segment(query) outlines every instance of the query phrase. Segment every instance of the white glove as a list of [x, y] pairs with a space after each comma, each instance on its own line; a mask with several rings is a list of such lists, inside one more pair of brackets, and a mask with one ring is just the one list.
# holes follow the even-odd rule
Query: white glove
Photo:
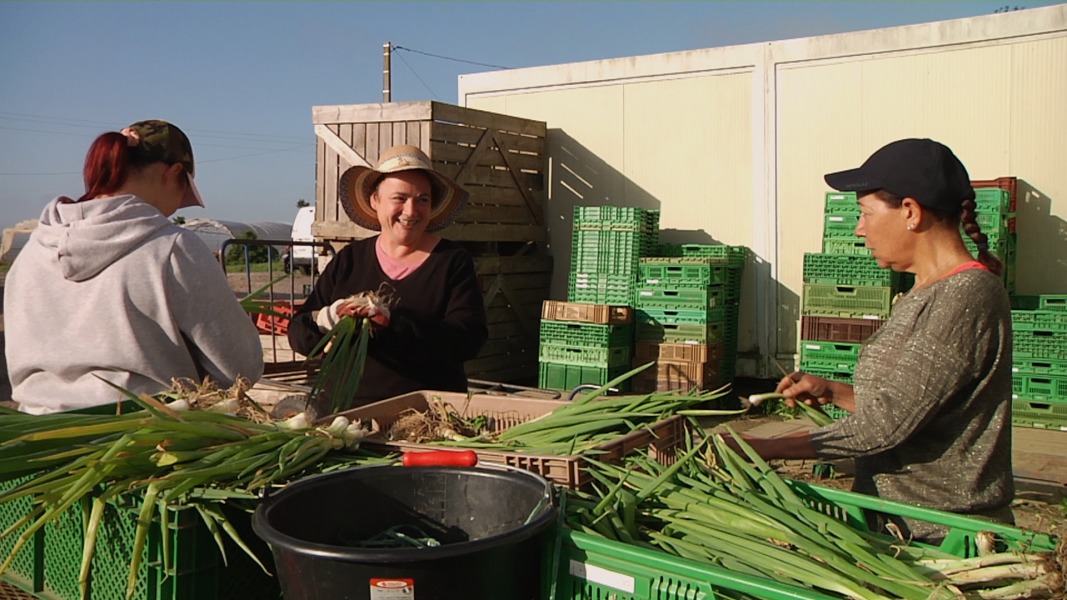
[[316, 323], [323, 333], [329, 332], [339, 322], [340, 318], [338, 314], [338, 310], [341, 305], [349, 301], [349, 298], [342, 298], [334, 302], [329, 306], [319, 310], [316, 316]]

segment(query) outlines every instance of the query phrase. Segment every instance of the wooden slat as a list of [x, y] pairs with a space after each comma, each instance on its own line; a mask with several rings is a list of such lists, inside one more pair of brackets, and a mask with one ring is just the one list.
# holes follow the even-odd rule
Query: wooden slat
[[525, 206], [476, 205], [468, 205], [461, 211], [456, 220], [459, 223], [479, 223], [522, 224], [529, 224], [531, 219], [528, 211]]
[[[509, 161], [518, 168], [525, 171], [543, 172], [543, 159], [540, 155], [521, 154], [509, 151], [506, 161], [500, 148], [494, 144], [490, 151], [483, 154], [478, 161], [478, 167], [490, 167], [505, 168], [509, 166]], [[433, 148], [432, 160], [436, 163], [463, 163], [468, 161], [474, 149], [470, 146], [461, 146], [456, 144], [434, 143]]]
[[446, 238], [457, 241], [485, 242], [494, 241], [527, 241], [544, 242], [548, 239], [544, 226], [530, 225], [508, 225], [492, 224], [486, 225], [478, 224], [456, 223], [441, 231], [441, 235]]
[[441, 121], [470, 124], [490, 128], [543, 137], [547, 131], [547, 126], [545, 122], [532, 120], [474, 109], [441, 103], [433, 102], [431, 108], [434, 121]]
[[377, 125], [379, 130], [378, 151], [378, 155], [379, 157], [394, 146], [393, 135], [393, 123], [381, 123]]
[[354, 240], [363, 239], [378, 234], [378, 232], [366, 229], [359, 226], [347, 219], [347, 215], [344, 215], [343, 220], [339, 219], [331, 222], [319, 222], [314, 225], [312, 233], [315, 237], [330, 240]]
[[525, 255], [523, 256], [483, 256], [475, 257], [476, 272], [480, 275], [500, 273], [535, 272], [544, 272], [551, 273], [553, 265], [552, 257], [545, 255]]
[[[438, 122], [433, 122], [431, 138], [434, 145], [473, 145], [477, 143], [486, 128], [482, 127]], [[502, 136], [507, 139], [509, 147], [520, 152], [541, 155], [545, 152], [544, 148], [545, 138], [513, 134], [505, 131], [495, 130], [495, 135]]]
[[513, 188], [505, 188], [475, 185], [464, 186], [471, 195], [469, 201], [471, 205], [501, 206], [508, 206], [521, 207], [524, 212], [529, 212], [525, 204], [519, 191]]
[[432, 107], [430, 102], [426, 101], [416, 102], [398, 102], [327, 106], [312, 106], [312, 122], [316, 124], [345, 123], [369, 123], [403, 121], [432, 120]]
[[[514, 178], [508, 171], [477, 167], [465, 178], [464, 185], [482, 185], [506, 188], [515, 188], [516, 184]], [[540, 174], [522, 173], [519, 178], [522, 185], [534, 191], [541, 191], [543, 187], [543, 179]], [[461, 168], [459, 164], [435, 165], [435, 169], [449, 177], [455, 179]]]
[[422, 148], [422, 128], [423, 123], [419, 121], [409, 121], [405, 123], [406, 131], [405, 139], [407, 144]]
[[366, 151], [363, 156], [371, 165], [376, 164], [380, 154], [380, 135], [381, 123], [367, 123], [366, 147]]
[[402, 121], [393, 122], [393, 128], [392, 137], [394, 145], [406, 144], [410, 144], [407, 138], [407, 123]]

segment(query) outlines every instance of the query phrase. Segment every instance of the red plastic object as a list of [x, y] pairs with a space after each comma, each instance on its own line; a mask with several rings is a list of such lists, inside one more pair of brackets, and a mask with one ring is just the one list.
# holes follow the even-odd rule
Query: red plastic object
[[291, 316], [294, 314], [294, 308], [288, 301], [278, 301], [271, 306], [272, 310], [281, 316], [278, 316], [260, 313], [255, 314], [256, 319], [255, 323], [260, 332], [264, 334], [286, 335]]
[[472, 467], [477, 465], [478, 457], [474, 451], [470, 450], [455, 451], [447, 450], [415, 452], [405, 452], [402, 456], [402, 464], [406, 467], [433, 466], [453, 466]]

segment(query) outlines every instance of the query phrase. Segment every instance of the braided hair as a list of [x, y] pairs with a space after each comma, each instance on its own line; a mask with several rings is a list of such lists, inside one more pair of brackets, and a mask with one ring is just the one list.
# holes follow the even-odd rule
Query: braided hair
[[962, 202], [959, 220], [964, 233], [970, 237], [979, 250], [977, 260], [997, 276], [1002, 275], [1003, 264], [989, 249], [988, 236], [982, 232], [977, 221], [976, 203], [974, 198], [968, 198]]

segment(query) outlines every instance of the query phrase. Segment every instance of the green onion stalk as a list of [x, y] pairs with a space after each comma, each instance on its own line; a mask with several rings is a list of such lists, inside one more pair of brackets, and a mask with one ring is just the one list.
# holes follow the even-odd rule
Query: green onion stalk
[[314, 402], [324, 393], [330, 397], [331, 415], [352, 408], [362, 376], [368, 352], [370, 338], [374, 334], [376, 325], [388, 327], [390, 311], [396, 299], [390, 286], [384, 282], [377, 291], [366, 291], [355, 294], [346, 299], [349, 303], [359, 306], [365, 316], [343, 316], [313, 349], [308, 356], [308, 361], [321, 357], [322, 361], [308, 397], [308, 403]]
[[629, 456], [622, 464], [612, 465], [590, 460], [595, 483], [590, 491], [567, 491], [565, 523], [574, 530], [664, 552], [684, 558], [825, 593], [866, 600], [886, 599], [1064, 597], [1065, 544], [1061, 544], [1056, 552], [1000, 552], [965, 560], [935, 549], [859, 530], [811, 506], [740, 438], [729, 431], [741, 453], [731, 449], [720, 435], [691, 443], [674, 464], [666, 466], [643, 456]]
[[483, 432], [466, 438], [454, 436], [447, 440], [434, 441], [428, 443], [444, 446], [519, 452], [553, 456], [591, 453], [596, 446], [632, 432], [650, 428], [656, 423], [677, 415], [690, 419], [703, 416], [730, 416], [742, 414], [745, 410], [721, 410], [701, 408], [729, 393], [729, 385], [710, 391], [693, 390], [689, 392], [657, 392], [635, 395], [606, 396], [607, 391], [654, 363], [648, 363], [618, 377], [597, 389], [540, 417], [515, 426], [501, 432]]
[[[256, 423], [228, 414], [207, 410], [177, 410], [156, 398], [123, 391], [141, 410], [115, 415], [60, 413], [39, 416], [7, 411], [0, 418], [0, 480], [9, 482], [0, 494], [0, 504], [27, 498], [32, 502], [30, 511], [0, 534], [0, 539], [15, 539], [0, 568], [1, 575], [35, 534], [76, 505], [88, 506], [80, 580], [83, 598], [87, 592], [87, 579], [105, 506], [109, 503], [140, 503], [126, 598], [133, 595], [152, 516], [157, 515], [166, 536], [174, 510], [194, 509], [211, 532], [225, 561], [224, 535], [259, 563], [223, 513], [226, 505], [252, 511], [260, 492], [321, 471], [385, 461], [359, 452], [359, 442], [368, 432], [360, 425], [338, 416], [329, 426], [311, 427], [302, 414], [281, 423]], [[165, 551], [164, 563], [171, 560]]]

